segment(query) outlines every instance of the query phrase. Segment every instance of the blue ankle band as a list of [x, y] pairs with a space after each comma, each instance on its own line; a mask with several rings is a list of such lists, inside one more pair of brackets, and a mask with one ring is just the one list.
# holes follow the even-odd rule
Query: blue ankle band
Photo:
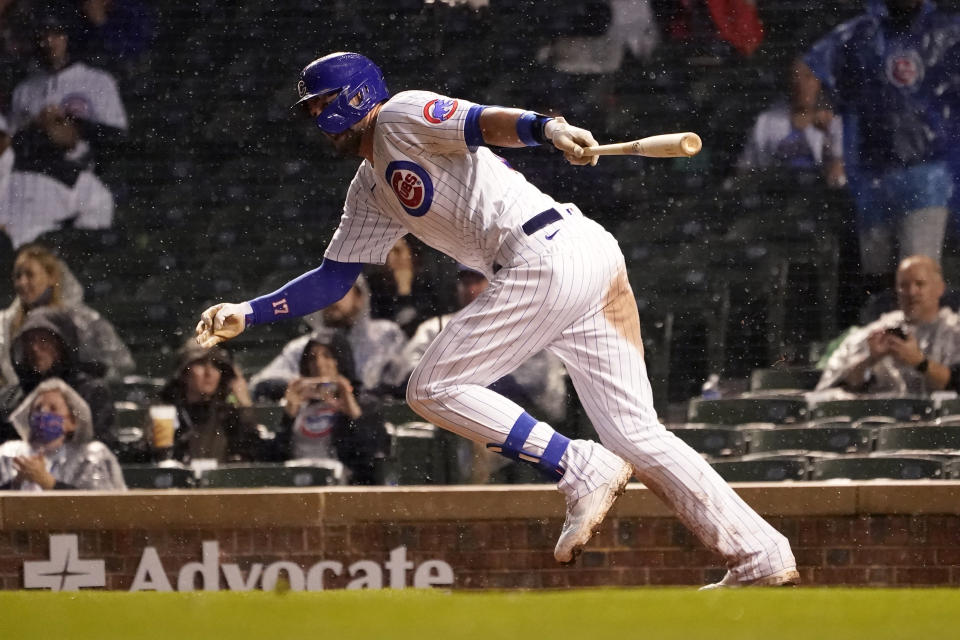
[[537, 466], [547, 475], [558, 480], [564, 475], [564, 469], [560, 464], [562, 457], [570, 443], [570, 439], [558, 433], [554, 433], [544, 451]]
[[553, 481], [559, 481], [565, 470], [559, 463], [571, 440], [556, 432], [552, 436], [547, 446], [544, 450], [542, 456], [537, 456], [523, 449], [527, 439], [537, 421], [524, 411], [517, 419], [506, 439], [502, 445], [488, 444], [487, 448], [510, 459], [529, 463], [533, 465], [548, 478]]
[[527, 439], [537, 421], [531, 416], [525, 412], [520, 415], [516, 421], [502, 446], [501, 454], [514, 460], [519, 460]]

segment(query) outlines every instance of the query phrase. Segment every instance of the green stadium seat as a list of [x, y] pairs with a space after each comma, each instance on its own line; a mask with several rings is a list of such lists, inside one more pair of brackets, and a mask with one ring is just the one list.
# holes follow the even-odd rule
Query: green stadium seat
[[424, 422], [408, 422], [397, 425], [387, 423], [387, 431], [391, 438], [392, 446], [391, 456], [387, 463], [387, 472], [388, 482], [392, 484], [405, 485], [446, 484], [448, 479], [448, 456], [444, 438], [438, 434], [439, 429], [434, 425]]
[[207, 488], [295, 487], [328, 486], [343, 484], [344, 472], [342, 464], [336, 461], [312, 461], [309, 465], [298, 466], [292, 465], [226, 465], [204, 471], [201, 475], [199, 486]]
[[150, 464], [128, 464], [122, 466], [123, 475], [128, 488], [133, 489], [151, 489], [190, 488], [195, 486], [194, 472], [190, 469], [179, 467], [169, 467]]
[[669, 428], [671, 432], [699, 453], [715, 457], [741, 456], [746, 453], [746, 444], [743, 432], [727, 426], [687, 424]]
[[768, 482], [791, 481], [805, 481], [808, 477], [809, 463], [807, 457], [797, 456], [772, 456], [762, 458], [712, 462], [711, 466], [728, 482]]
[[164, 379], [137, 375], [130, 375], [118, 380], [113, 380], [108, 383], [114, 401], [130, 403], [142, 407], [158, 402], [160, 393], [165, 383]]
[[859, 480], [884, 479], [913, 480], [918, 479], [943, 479], [948, 477], [950, 469], [948, 462], [928, 457], [906, 456], [847, 456], [839, 458], [818, 460], [813, 461], [811, 467], [811, 479], [816, 480], [841, 479]]
[[872, 449], [873, 439], [871, 430], [857, 428], [850, 426], [804, 426], [802, 427], [780, 427], [765, 429], [749, 429], [744, 433], [750, 453], [788, 452], [868, 453]]
[[813, 406], [812, 412], [814, 419], [843, 416], [855, 421], [877, 416], [893, 418], [901, 422], [908, 422], [928, 420], [934, 417], [934, 405], [932, 400], [916, 397], [903, 397], [901, 398], [863, 398], [859, 399], [826, 401], [817, 403]]
[[940, 401], [938, 408], [937, 415], [945, 417], [948, 416], [960, 416], [960, 397]]
[[760, 422], [783, 424], [802, 422], [808, 418], [808, 403], [804, 398], [790, 397], [773, 397], [769, 398], [735, 398], [708, 400], [692, 399], [688, 408], [688, 422], [731, 425]]
[[952, 453], [960, 451], [960, 425], [934, 425], [897, 425], [885, 427], [878, 430], [876, 445], [877, 451], [918, 451]]
[[774, 368], [756, 369], [751, 373], [750, 382], [750, 391], [783, 389], [800, 390], [814, 390], [821, 376], [821, 371], [816, 369], [801, 367], [785, 367], [783, 368]]
[[281, 425], [284, 413], [284, 408], [278, 404], [256, 404], [249, 408], [256, 423], [265, 427], [271, 430], [277, 430]]

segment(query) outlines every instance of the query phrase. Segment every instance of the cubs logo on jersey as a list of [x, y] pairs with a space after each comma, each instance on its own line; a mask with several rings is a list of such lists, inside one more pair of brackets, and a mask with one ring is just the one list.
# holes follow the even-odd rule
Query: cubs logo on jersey
[[435, 124], [439, 124], [449, 119], [456, 112], [458, 105], [457, 100], [442, 98], [430, 100], [423, 108], [423, 116], [428, 123]]
[[429, 175], [423, 168], [415, 163], [407, 161], [395, 161], [388, 164], [385, 174], [386, 180], [397, 197], [401, 205], [409, 215], [416, 217], [426, 214], [432, 202], [434, 191], [433, 185]]
[[93, 116], [93, 107], [88, 96], [82, 93], [71, 93], [64, 96], [61, 101], [61, 108], [69, 115], [76, 118], [91, 119]]
[[924, 64], [918, 53], [912, 50], [902, 50], [891, 54], [886, 60], [886, 77], [895, 86], [901, 88], [912, 89], [922, 81], [924, 74]]

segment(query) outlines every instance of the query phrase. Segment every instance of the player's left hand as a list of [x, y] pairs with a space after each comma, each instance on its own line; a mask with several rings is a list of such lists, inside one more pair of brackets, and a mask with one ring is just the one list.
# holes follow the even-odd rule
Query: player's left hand
[[220, 303], [209, 308], [202, 313], [200, 321], [196, 328], [196, 339], [199, 345], [205, 348], [210, 348], [224, 341], [235, 337], [245, 330], [245, 310], [244, 305], [229, 303]]
[[583, 148], [598, 145], [596, 140], [588, 130], [569, 125], [563, 117], [557, 117], [547, 123], [544, 133], [552, 142], [557, 149], [563, 152], [566, 160], [571, 164], [580, 166], [588, 164], [595, 166], [599, 160], [599, 156], [582, 156]]

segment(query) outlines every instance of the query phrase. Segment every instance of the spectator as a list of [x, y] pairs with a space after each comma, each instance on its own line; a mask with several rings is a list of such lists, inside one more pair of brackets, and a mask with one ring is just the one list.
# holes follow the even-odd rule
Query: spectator
[[939, 11], [931, 0], [870, 0], [864, 13], [841, 25], [814, 45], [804, 58], [843, 119], [845, 168], [857, 209], [861, 262], [866, 288], [875, 291], [887, 286], [896, 256], [894, 247], [899, 246], [899, 256], [926, 255], [939, 262], [953, 181], [946, 157], [956, 142], [954, 121], [960, 105], [960, 41], [953, 35], [960, 27], [960, 17]]
[[214, 459], [220, 462], [249, 461], [258, 459], [260, 439], [256, 424], [248, 408], [252, 404], [245, 380], [234, 365], [229, 353], [221, 348], [203, 349], [190, 339], [180, 351], [178, 364], [175, 372], [161, 393], [162, 399], [176, 407], [176, 431], [173, 446], [154, 451], [159, 459], [173, 459], [185, 463], [198, 459]]
[[365, 418], [352, 384], [352, 356], [346, 339], [338, 332], [327, 332], [310, 339], [305, 346], [299, 365], [300, 376], [291, 381], [286, 390], [282, 428], [277, 437], [279, 447], [294, 459], [339, 460], [349, 471], [349, 480], [354, 484], [375, 484], [378, 480], [376, 472], [377, 461], [385, 459], [389, 449], [389, 441], [382, 420], [375, 422]]
[[750, 133], [738, 162], [739, 173], [757, 169], [780, 169], [803, 172], [822, 172], [831, 188], [846, 184], [842, 160], [842, 126], [839, 118], [834, 118], [832, 111], [817, 104], [820, 84], [806, 65], [799, 59], [792, 64], [789, 101], [782, 101], [760, 113]]
[[817, 388], [843, 387], [851, 391], [872, 393], [925, 394], [945, 388], [950, 377], [949, 367], [960, 364], [960, 316], [948, 308], [939, 306], [945, 288], [939, 263], [926, 256], [911, 256], [901, 262], [896, 275], [896, 287], [899, 309], [882, 315], [878, 320], [849, 334], [831, 355]]
[[150, 47], [154, 37], [155, 17], [151, 8], [137, 0], [81, 0], [79, 3], [83, 20], [83, 26], [76, 34], [77, 48], [87, 60], [95, 61], [101, 66], [117, 69], [117, 67], [136, 62]]
[[10, 355], [11, 336], [15, 335], [32, 309], [43, 307], [68, 309], [78, 332], [79, 360], [89, 367], [97, 367], [96, 372], [102, 377], [117, 378], [133, 372], [135, 364], [130, 351], [117, 334], [113, 326], [96, 311], [84, 304], [82, 289], [64, 264], [46, 247], [33, 243], [20, 247], [14, 262], [13, 283], [16, 297], [11, 305], [0, 313], [0, 377], [7, 383], [17, 382], [17, 378]]
[[[490, 388], [524, 406], [528, 406], [553, 424], [561, 424], [566, 418], [566, 371], [561, 361], [545, 349], [524, 362], [515, 371], [492, 384]], [[432, 318], [422, 323], [400, 353], [390, 369], [390, 379], [399, 386], [405, 386], [407, 380], [429, 345], [455, 314], [451, 313]], [[509, 465], [510, 461], [486, 450], [484, 446], [464, 440], [459, 445], [472, 450], [468, 454], [472, 459], [470, 477], [474, 483], [484, 483], [495, 473], [499, 472]], [[457, 301], [460, 309], [469, 306], [487, 287], [490, 283], [482, 274], [460, 264], [456, 289]], [[507, 471], [501, 475], [510, 476]]]
[[6, 119], [0, 114], [0, 203], [8, 192], [8, 184], [14, 161], [14, 154], [11, 143], [11, 138], [9, 134], [9, 127]]
[[18, 84], [13, 93], [9, 126], [13, 134], [14, 162], [6, 198], [0, 202], [0, 224], [4, 225], [15, 247], [31, 241], [43, 232], [69, 226], [81, 228], [105, 228], [112, 224], [114, 205], [112, 194], [94, 173], [94, 155], [115, 144], [127, 128], [127, 118], [114, 78], [107, 73], [72, 59], [68, 48], [71, 20], [69, 12], [50, 10], [39, 20], [38, 36], [43, 68]]
[[126, 487], [118, 461], [106, 445], [94, 439], [90, 408], [78, 393], [60, 378], [50, 378], [38, 385], [11, 414], [10, 420], [21, 438], [0, 444], [0, 490], [36, 491], [62, 489], [121, 490]]
[[437, 295], [437, 273], [424, 266], [424, 245], [411, 238], [400, 238], [391, 250], [384, 265], [369, 265], [366, 276], [371, 290], [370, 307], [372, 317], [390, 319], [402, 328], [407, 337], [412, 336], [418, 325], [427, 318], [439, 312], [438, 306], [440, 302]]
[[[342, 299], [318, 312], [305, 318], [318, 334], [328, 329], [344, 329], [351, 349], [361, 392], [374, 393], [382, 386], [385, 369], [405, 343], [405, 335], [396, 323], [385, 319], [371, 319], [369, 313], [370, 291], [365, 279], [361, 275]], [[305, 347], [311, 336], [305, 335], [286, 343], [281, 353], [262, 370], [250, 379], [255, 396], [279, 397], [290, 381], [298, 375], [299, 363]]]
[[[79, 360], [78, 331], [69, 310], [46, 306], [33, 309], [26, 317], [20, 328], [11, 341], [11, 355], [14, 369], [18, 381], [0, 389], [0, 418], [7, 416], [43, 381], [50, 378], [60, 378], [80, 394], [91, 410], [94, 438], [112, 447], [114, 440], [111, 430], [115, 415], [111, 394], [107, 385], [97, 374], [97, 367], [92, 367]], [[17, 436], [8, 432], [0, 435], [0, 441]]]

